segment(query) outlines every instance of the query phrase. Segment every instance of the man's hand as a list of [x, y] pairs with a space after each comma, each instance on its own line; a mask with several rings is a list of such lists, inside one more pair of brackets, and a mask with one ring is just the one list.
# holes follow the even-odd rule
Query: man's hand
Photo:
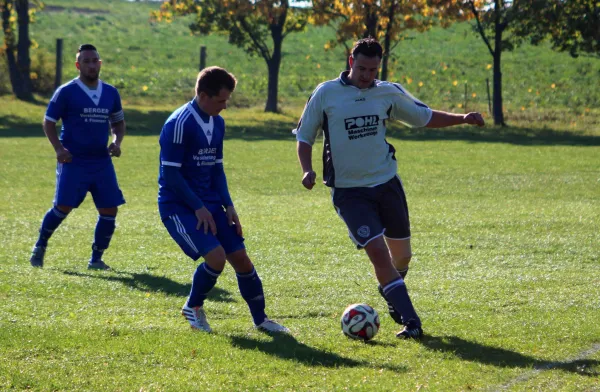
[[207, 234], [209, 229], [213, 235], [217, 234], [216, 224], [215, 223], [211, 213], [207, 208], [203, 206], [202, 208], [195, 210], [195, 215], [198, 221], [196, 228], [199, 231], [203, 225], [204, 227], [204, 233]]
[[72, 154], [65, 148], [61, 146], [57, 149], [56, 150], [56, 158], [59, 163], [70, 163], [72, 160]]
[[233, 206], [230, 206], [226, 207], [226, 214], [228, 221], [229, 226], [235, 225], [237, 234], [242, 237], [243, 230], [242, 232], [242, 227], [240, 223], [239, 218], [235, 209]]
[[121, 150], [120, 145], [117, 144], [113, 142], [109, 145], [108, 150], [110, 156], [119, 157], [121, 156]]
[[311, 170], [304, 173], [302, 180], [302, 184], [306, 189], [310, 190], [314, 187], [316, 180], [316, 174], [315, 172]]
[[484, 120], [481, 114], [477, 112], [471, 112], [465, 115], [464, 114], [464, 119], [465, 123], [473, 125], [484, 126], [485, 124]]

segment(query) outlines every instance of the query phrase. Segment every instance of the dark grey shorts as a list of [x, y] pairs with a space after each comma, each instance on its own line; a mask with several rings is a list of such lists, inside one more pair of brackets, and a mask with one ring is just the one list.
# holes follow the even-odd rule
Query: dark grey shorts
[[410, 226], [408, 208], [402, 184], [397, 175], [389, 181], [374, 187], [340, 188], [332, 188], [332, 201], [337, 212], [347, 225], [350, 238], [359, 248], [363, 248], [373, 239], [384, 234], [387, 238], [400, 239], [410, 239]]

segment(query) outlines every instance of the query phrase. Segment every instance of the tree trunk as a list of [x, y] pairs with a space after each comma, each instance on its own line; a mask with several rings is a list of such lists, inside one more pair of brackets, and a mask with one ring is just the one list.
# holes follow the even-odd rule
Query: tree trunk
[[366, 30], [363, 38], [369, 38], [367, 37], [377, 38], [377, 28], [378, 20], [377, 13], [375, 9], [376, 5], [366, 4], [364, 5], [365, 9], [366, 18], [365, 20]]
[[391, 42], [391, 33], [393, 26], [395, 14], [395, 1], [391, 1], [389, 6], [388, 13], [388, 25], [386, 26], [383, 45], [383, 53], [381, 73], [380, 80], [386, 81], [388, 77], [388, 68], [390, 52]]
[[284, 37], [283, 34], [283, 25], [285, 22], [285, 15], [282, 23], [274, 24], [270, 26], [271, 34], [273, 42], [273, 52], [269, 60], [267, 58], [268, 74], [268, 91], [267, 100], [265, 108], [265, 112], [271, 112], [275, 113], [278, 112], [278, 80], [282, 55], [281, 50]]
[[[18, 42], [15, 46], [15, 41], [14, 32], [10, 30], [10, 12], [7, 1], [2, 1], [2, 23], [5, 34], [5, 42], [7, 61], [12, 90], [16, 97], [23, 100], [33, 100], [33, 88], [30, 75], [30, 70], [31, 62], [29, 53], [29, 49], [31, 44], [29, 38], [29, 4], [27, 0], [18, 0], [14, 3], [17, 14], [18, 28]], [[17, 54], [15, 59], [15, 50], [16, 48]]]
[[2, 11], [2, 28], [5, 33], [4, 38], [4, 42], [6, 49], [7, 63], [12, 90], [16, 95], [16, 86], [21, 85], [17, 68], [17, 64], [14, 52], [15, 48], [14, 39], [14, 32], [11, 30], [9, 21], [11, 13], [7, 1], [1, 1]]
[[278, 58], [274, 55], [268, 62], [268, 93], [267, 100], [265, 108], [265, 112], [269, 112], [278, 113], [278, 79], [281, 60], [280, 54]]
[[502, 45], [502, 36], [504, 27], [500, 22], [500, 8], [499, 1], [496, 0], [496, 9], [494, 43], [495, 46], [493, 56], [493, 108], [494, 124], [497, 125], [505, 126], [503, 114], [502, 81], [501, 63]]

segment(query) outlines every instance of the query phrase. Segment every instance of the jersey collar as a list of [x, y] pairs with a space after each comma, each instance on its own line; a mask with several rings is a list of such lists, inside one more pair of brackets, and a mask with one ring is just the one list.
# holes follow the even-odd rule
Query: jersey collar
[[[189, 104], [191, 112], [195, 120], [198, 124], [202, 130], [210, 145], [212, 138], [214, 134], [214, 123], [213, 118], [199, 108], [195, 97]], [[203, 119], [207, 119], [206, 121]]]
[[79, 78], [74, 79], [76, 83], [88, 96], [94, 103], [97, 106], [99, 103], [102, 92], [102, 88], [103, 82], [99, 78], [97, 88], [93, 90], [91, 89], [82, 82]]
[[[341, 84], [345, 86], [351, 86], [357, 88], [359, 88], [353, 85], [352, 84], [349, 79], [349, 75], [350, 71], [342, 71], [338, 79]], [[369, 88], [372, 88], [377, 86], [377, 80], [375, 79]]]

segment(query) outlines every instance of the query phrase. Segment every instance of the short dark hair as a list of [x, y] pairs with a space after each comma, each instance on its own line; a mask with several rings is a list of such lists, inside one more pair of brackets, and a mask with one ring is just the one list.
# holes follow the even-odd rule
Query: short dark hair
[[355, 43], [351, 53], [354, 59], [358, 54], [362, 54], [367, 57], [383, 57], [383, 49], [381, 45], [375, 38], [371, 37], [367, 37], [359, 40]]
[[237, 82], [235, 76], [223, 68], [214, 66], [203, 69], [198, 75], [196, 85], [196, 95], [200, 95], [202, 91], [210, 97], [217, 96], [223, 87], [233, 93]]
[[95, 46], [91, 44], [81, 44], [78, 49], [77, 54], [77, 60], [79, 60], [79, 54], [83, 51], [94, 51], [98, 52]]

